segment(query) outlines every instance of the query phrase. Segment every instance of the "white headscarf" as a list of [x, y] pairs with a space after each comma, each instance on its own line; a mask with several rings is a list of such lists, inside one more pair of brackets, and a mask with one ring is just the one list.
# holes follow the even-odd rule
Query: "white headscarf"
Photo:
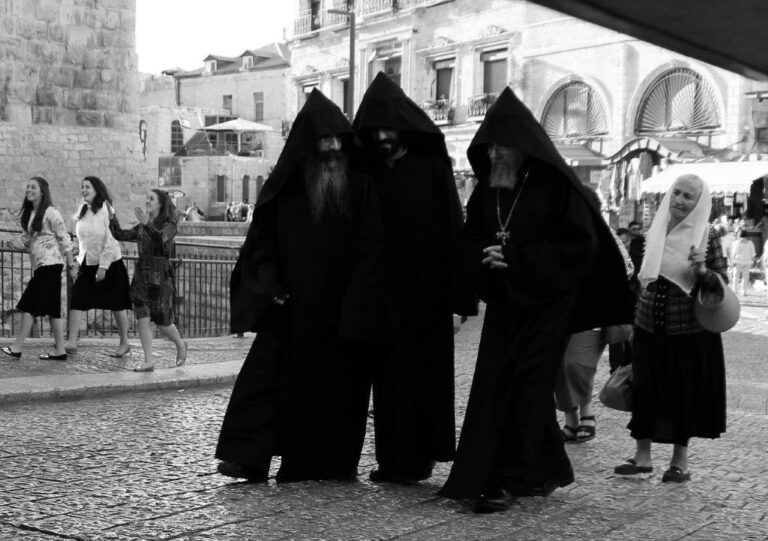
[[679, 177], [668, 191], [662, 201], [647, 235], [644, 258], [638, 277], [643, 288], [658, 278], [659, 274], [677, 285], [685, 292], [690, 295], [695, 285], [696, 281], [688, 259], [691, 246], [697, 246], [701, 251], [706, 251], [709, 234], [709, 219], [712, 205], [710, 189], [704, 181], [694, 175], [684, 175], [684, 177], [696, 177], [701, 183], [702, 189], [700, 198], [694, 209], [667, 234], [667, 229], [671, 218], [670, 211], [670, 202], [675, 185], [683, 177]]

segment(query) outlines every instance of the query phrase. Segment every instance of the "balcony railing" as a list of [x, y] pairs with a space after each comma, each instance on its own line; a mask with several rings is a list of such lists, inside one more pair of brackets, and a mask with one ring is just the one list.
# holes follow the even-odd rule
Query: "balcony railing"
[[359, 0], [357, 6], [357, 10], [360, 15], [371, 15], [381, 13], [390, 12], [398, 8], [399, 0]]
[[454, 105], [450, 100], [444, 99], [422, 103], [421, 107], [430, 117], [434, 121], [436, 125], [447, 125], [453, 123], [454, 111]]
[[311, 9], [308, 9], [300, 11], [297, 17], [294, 21], [294, 36], [298, 36], [306, 34], [319, 29], [321, 25], [320, 13]]
[[338, 25], [346, 25], [348, 22], [348, 18], [346, 15], [328, 12], [329, 9], [342, 10], [348, 10], [349, 6], [347, 0], [326, 0], [323, 4], [322, 27], [328, 27]]
[[482, 118], [490, 107], [495, 102], [498, 97], [499, 93], [484, 93], [469, 97], [468, 112], [468, 118]]

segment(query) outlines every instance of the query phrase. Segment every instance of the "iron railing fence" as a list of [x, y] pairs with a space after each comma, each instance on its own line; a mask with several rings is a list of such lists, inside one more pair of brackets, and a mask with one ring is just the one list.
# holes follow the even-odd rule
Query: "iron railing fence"
[[[229, 279], [236, 260], [236, 254], [229, 253], [222, 255], [195, 255], [189, 258], [178, 257], [171, 260], [176, 270], [176, 296], [175, 308], [177, 320], [176, 325], [183, 337], [200, 337], [221, 336], [229, 333]], [[15, 308], [33, 272], [26, 251], [0, 243], [0, 336], [13, 337], [19, 327], [21, 315]], [[89, 310], [84, 317], [84, 325], [81, 329], [80, 336], [99, 337], [117, 335], [117, 329], [111, 310]], [[66, 317], [72, 283], [68, 274], [62, 282], [62, 316]], [[50, 336], [50, 328], [47, 318], [36, 318], [32, 336]], [[123, 252], [123, 259], [131, 277], [137, 258], [136, 254]], [[129, 336], [138, 337], [138, 331], [132, 310], [129, 314]]]

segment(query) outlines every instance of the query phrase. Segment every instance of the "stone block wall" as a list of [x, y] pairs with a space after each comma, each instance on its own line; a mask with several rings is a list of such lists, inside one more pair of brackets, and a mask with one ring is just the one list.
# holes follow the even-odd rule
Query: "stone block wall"
[[22, 201], [26, 180], [32, 176], [40, 175], [51, 182], [54, 203], [67, 219], [72, 215], [80, 200], [80, 180], [87, 175], [99, 176], [107, 183], [121, 209], [121, 216], [127, 218], [133, 206], [143, 203], [148, 180], [155, 180], [156, 175], [148, 174], [154, 169], [144, 160], [138, 133], [138, 78], [135, 48], [135, 0], [0, 0], [0, 209], [17, 209]]

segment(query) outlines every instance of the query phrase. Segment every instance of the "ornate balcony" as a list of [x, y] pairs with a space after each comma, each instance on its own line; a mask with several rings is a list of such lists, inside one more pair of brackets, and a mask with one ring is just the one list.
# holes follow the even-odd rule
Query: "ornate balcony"
[[441, 99], [442, 100], [431, 101], [427, 101], [421, 104], [422, 108], [437, 125], [449, 125], [453, 123], [454, 113], [454, 104], [451, 100]]
[[487, 111], [490, 107], [495, 102], [498, 97], [498, 93], [484, 93], [469, 97], [468, 110], [468, 118], [471, 120], [482, 120]]
[[310, 9], [300, 11], [297, 17], [294, 21], [294, 36], [302, 36], [320, 28], [320, 15], [317, 11]]
[[360, 0], [357, 6], [357, 10], [360, 15], [370, 15], [395, 11], [398, 8], [399, 0]]

